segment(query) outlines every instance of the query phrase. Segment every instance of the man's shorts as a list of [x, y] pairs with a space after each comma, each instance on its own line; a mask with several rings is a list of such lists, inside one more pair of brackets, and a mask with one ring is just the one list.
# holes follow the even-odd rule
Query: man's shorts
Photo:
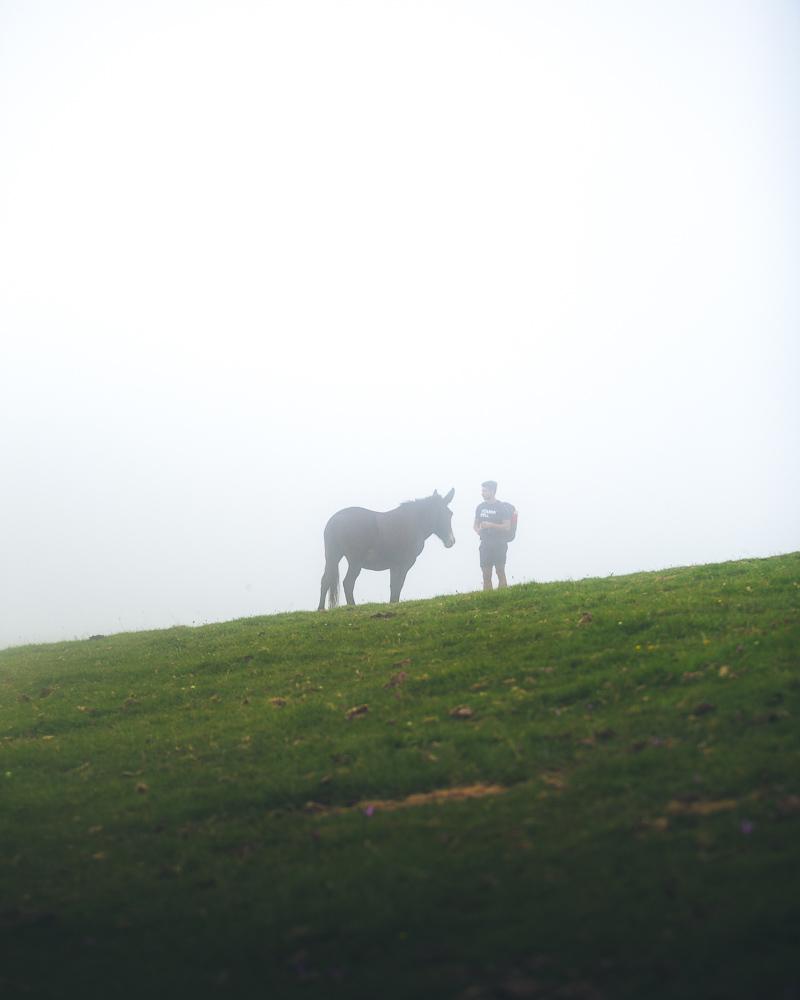
[[481, 569], [490, 568], [493, 566], [499, 569], [504, 569], [506, 562], [508, 543], [503, 541], [493, 541], [490, 542], [486, 541], [481, 541], [479, 546], [480, 562]]

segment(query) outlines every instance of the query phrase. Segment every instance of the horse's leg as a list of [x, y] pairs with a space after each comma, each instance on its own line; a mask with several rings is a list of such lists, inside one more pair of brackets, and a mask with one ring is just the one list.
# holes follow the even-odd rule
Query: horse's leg
[[407, 566], [401, 567], [394, 566], [390, 568], [390, 603], [395, 603], [399, 602], [400, 594], [408, 571], [410, 567]]
[[353, 560], [348, 559], [348, 569], [343, 581], [343, 586], [347, 603], [349, 605], [355, 605], [353, 594], [354, 584], [363, 567]]

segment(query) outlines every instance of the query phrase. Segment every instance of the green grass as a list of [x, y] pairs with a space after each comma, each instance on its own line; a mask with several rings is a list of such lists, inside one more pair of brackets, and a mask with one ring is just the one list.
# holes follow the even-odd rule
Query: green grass
[[[416, 602], [276, 616], [0, 651], [0, 993], [5, 997], [309, 997], [566, 998], [789, 998], [800, 993], [800, 554], [597, 580], [537, 585]], [[393, 809], [364, 802], [489, 783], [506, 788], [502, 794]]]

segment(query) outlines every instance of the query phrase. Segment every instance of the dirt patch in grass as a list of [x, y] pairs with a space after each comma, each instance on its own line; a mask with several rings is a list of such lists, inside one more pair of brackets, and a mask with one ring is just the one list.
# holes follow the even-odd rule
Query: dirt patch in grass
[[380, 811], [396, 811], [401, 809], [412, 808], [433, 804], [494, 796], [506, 793], [507, 787], [499, 785], [475, 784], [475, 785], [455, 787], [422, 793], [414, 793], [402, 799], [377, 799], [363, 800], [349, 807], [334, 807], [328, 808], [311, 802], [306, 807], [308, 811], [330, 814], [341, 814], [356, 811], [361, 811], [369, 814]]

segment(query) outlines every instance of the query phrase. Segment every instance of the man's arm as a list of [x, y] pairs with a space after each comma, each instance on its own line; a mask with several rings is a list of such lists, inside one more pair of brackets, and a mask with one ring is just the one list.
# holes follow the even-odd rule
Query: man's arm
[[490, 522], [482, 522], [482, 528], [485, 529], [503, 530], [506, 531], [510, 530], [511, 524], [510, 518], [498, 523]]

